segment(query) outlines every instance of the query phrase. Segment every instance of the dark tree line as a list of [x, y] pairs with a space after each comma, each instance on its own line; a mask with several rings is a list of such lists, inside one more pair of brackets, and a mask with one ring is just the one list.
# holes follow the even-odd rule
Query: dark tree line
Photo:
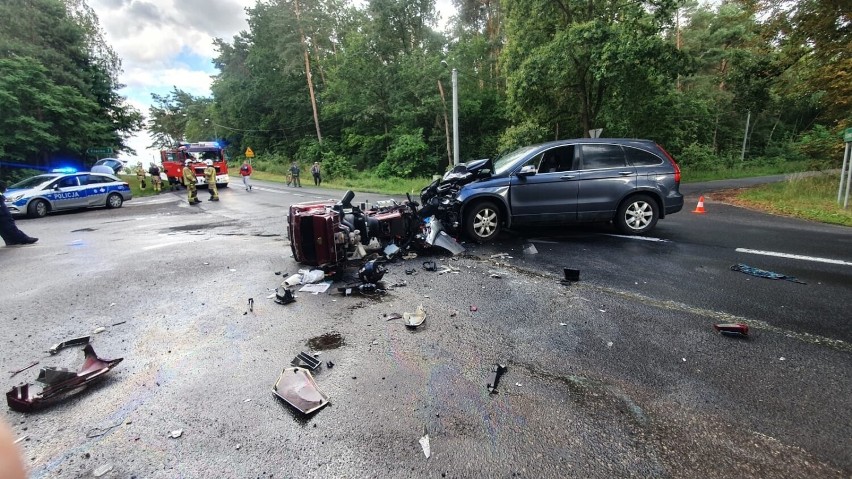
[[144, 126], [141, 113], [129, 106], [117, 92], [122, 86], [116, 80], [121, 68], [120, 61], [109, 45], [104, 42], [96, 15], [84, 0], [4, 0], [0, 5], [0, 163], [44, 169], [62, 158], [82, 165], [88, 148], [112, 148], [116, 151], [130, 151], [125, 141]]

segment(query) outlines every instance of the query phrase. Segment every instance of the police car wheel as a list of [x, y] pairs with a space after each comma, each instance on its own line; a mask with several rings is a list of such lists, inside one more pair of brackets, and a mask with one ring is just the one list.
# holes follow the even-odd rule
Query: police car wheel
[[120, 208], [123, 204], [123, 199], [121, 195], [116, 193], [108, 195], [106, 202], [106, 208]]
[[42, 218], [46, 216], [49, 210], [49, 207], [46, 201], [42, 200], [36, 200], [28, 205], [28, 215], [33, 218]]

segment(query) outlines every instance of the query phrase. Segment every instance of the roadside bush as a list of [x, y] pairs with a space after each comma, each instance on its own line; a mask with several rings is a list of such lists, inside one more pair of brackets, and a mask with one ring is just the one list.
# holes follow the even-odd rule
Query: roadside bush
[[282, 175], [286, 175], [290, 169], [291, 160], [285, 156], [280, 154], [263, 154], [257, 156], [252, 162], [253, 168], [259, 171]]
[[828, 129], [821, 125], [815, 125], [813, 129], [803, 134], [795, 144], [796, 149], [810, 161], [810, 167], [813, 169], [821, 170], [841, 166], [843, 155], [843, 144], [837, 136]]
[[434, 171], [437, 167], [437, 158], [427, 155], [428, 147], [423, 139], [422, 129], [418, 129], [412, 132], [395, 133], [391, 146], [385, 158], [376, 169], [376, 175], [381, 178], [386, 178], [394, 176], [406, 178], [427, 175]]
[[692, 143], [683, 149], [677, 158], [678, 163], [683, 167], [696, 170], [711, 170], [716, 169], [722, 166], [720, 159], [713, 151], [712, 147], [708, 145], [704, 145], [696, 143]]
[[323, 176], [331, 179], [338, 178], [351, 178], [354, 172], [354, 169], [350, 161], [342, 155], [340, 155], [332, 151], [328, 151], [323, 154], [321, 164]]
[[42, 171], [24, 168], [15, 168], [9, 169], [3, 168], [2, 174], [0, 174], [0, 178], [9, 186], [23, 180], [43, 173]]

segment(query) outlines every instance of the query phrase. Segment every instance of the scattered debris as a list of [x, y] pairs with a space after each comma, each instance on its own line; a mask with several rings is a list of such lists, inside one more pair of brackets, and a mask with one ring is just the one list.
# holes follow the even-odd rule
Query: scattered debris
[[614, 343], [612, 341], [608, 341], [610, 342], [607, 342], [607, 347], [610, 348], [612, 347]]
[[248, 304], [249, 312], [253, 312], [254, 300], [253, 298], [248, 298]]
[[442, 275], [446, 273], [451, 273], [458, 274], [460, 273], [460, 269], [452, 266], [446, 265], [448, 266], [444, 266], [437, 274]]
[[10, 378], [14, 377], [16, 375], [21, 372], [25, 371], [39, 364], [39, 361], [36, 361], [31, 364], [30, 365], [18, 370], [14, 371], [9, 371], [11, 374]]
[[400, 250], [400, 248], [396, 245], [392, 243], [386, 246], [383, 251], [384, 255], [389, 259], [392, 259], [394, 255], [396, 255]]
[[281, 271], [274, 272], [275, 275], [280, 275], [278, 276], [282, 275], [282, 272]]
[[458, 311], [457, 310], [453, 310], [449, 315], [450, 317], [454, 317], [458, 315]]
[[93, 332], [94, 334], [98, 334], [106, 330], [106, 328], [104, 327], [97, 327]]
[[408, 286], [406, 281], [404, 280], [400, 280], [402, 281], [399, 281], [390, 285], [391, 288], [405, 287]]
[[27, 435], [25, 435], [17, 439], [13, 442], [13, 444], [17, 444], [25, 440], [30, 436]]
[[327, 361], [326, 364], [326, 366], [328, 369], [332, 369], [334, 367], [335, 363], [331, 361]]
[[505, 273], [495, 270], [489, 270], [488, 273], [491, 278], [495, 278], [499, 279], [503, 277]]
[[228, 270], [231, 272], [235, 272], [238, 270], [231, 268]]
[[127, 321], [119, 321], [121, 322], [113, 323], [111, 326], [113, 327], [123, 324], [127, 323]]
[[417, 272], [417, 270], [413, 268], [411, 269], [407, 269], [405, 270], [405, 274], [410, 275], [416, 274]]
[[435, 262], [433, 261], [425, 261], [421, 264], [423, 265], [423, 269], [427, 271], [437, 271], [437, 266]]
[[516, 382], [515, 385], [516, 387], [520, 387], [524, 386], [519, 382]]
[[536, 248], [534, 244], [530, 243], [528, 243], [523, 246], [523, 253], [526, 254], [530, 255], [534, 254], [538, 254], [537, 248]]
[[299, 274], [301, 274], [301, 284], [310, 284], [317, 283], [325, 279], [325, 272], [319, 268], [314, 270], [299, 270]]
[[492, 374], [487, 385], [488, 392], [493, 394], [498, 392], [496, 389], [500, 378], [507, 369], [505, 365], [499, 364], [494, 364], [491, 369]]
[[424, 454], [427, 459], [431, 456], [430, 440], [429, 438], [428, 431], [424, 425], [424, 434], [418, 441], [422, 448]]
[[240, 443], [239, 445], [238, 443], [235, 447], [236, 450], [239, 450], [241, 447]]
[[747, 324], [743, 323], [719, 323], [714, 325], [714, 329], [724, 335], [736, 337], [744, 338], [748, 337], [749, 332], [749, 328]]
[[244, 403], [249, 402], [253, 399], [250, 398], [248, 398], [243, 401]]
[[302, 366], [306, 367], [312, 370], [314, 370], [322, 363], [313, 356], [305, 352], [301, 352], [296, 355], [291, 362], [292, 365], [297, 367]]
[[736, 264], [729, 267], [733, 271], [737, 271], [754, 276], [759, 277], [776, 280], [782, 279], [800, 284], [808, 284], [794, 277], [785, 275], [756, 268], [743, 264]]
[[94, 477], [100, 477], [106, 474], [111, 471], [112, 471], [114, 465], [110, 464], [105, 464], [95, 469], [93, 472]]
[[402, 259], [407, 260], [415, 259], [418, 257], [417, 253], [411, 252], [409, 252], [401, 257]]
[[331, 285], [331, 282], [324, 282], [316, 284], [307, 284], [298, 290], [301, 292], [311, 293], [316, 295], [322, 293], [326, 292]]
[[[283, 296], [280, 292], [282, 289], [282, 287], [279, 287], [278, 291], [275, 296], [275, 301], [277, 304], [286, 305], [292, 303], [296, 301], [295, 297], [290, 289], [286, 287], [283, 287]], [[283, 282], [281, 286], [284, 286]]]
[[415, 313], [411, 313], [405, 312], [403, 315], [404, 324], [409, 327], [415, 328], [421, 325], [425, 321], [426, 315], [425, 311], [422, 304], [418, 306], [418, 307]]
[[564, 279], [561, 282], [564, 284], [568, 284], [579, 281], [580, 270], [576, 269], [568, 268], [563, 268]]
[[178, 429], [170, 432], [169, 437], [175, 439], [181, 437], [183, 433], [183, 431], [182, 429]]
[[318, 387], [315, 382], [313, 377], [309, 371], [296, 367], [284, 369], [271, 390], [274, 394], [304, 414], [310, 414], [318, 410], [328, 404], [329, 398]]
[[507, 258], [511, 259], [512, 257], [507, 253], [498, 253], [490, 256], [491, 259], [506, 258]]
[[471, 312], [475, 312], [478, 311], [478, 307], [474, 305], [470, 305], [469, 309]]
[[302, 275], [297, 273], [290, 276], [283, 281], [282, 285], [286, 285], [286, 287], [291, 287], [300, 284], [302, 284]]
[[20, 412], [30, 412], [37, 408], [47, 401], [62, 396], [73, 390], [89, 384], [100, 378], [121, 362], [124, 358], [112, 359], [102, 359], [97, 356], [91, 345], [87, 344], [84, 349], [85, 361], [77, 372], [70, 371], [64, 368], [43, 367], [34, 383], [22, 384], [14, 387], [6, 394], [9, 407]]
[[73, 346], [85, 345], [89, 343], [91, 339], [91, 336], [84, 336], [76, 338], [70, 339], [63, 342], [55, 345], [51, 347], [48, 351], [51, 355], [55, 355], [62, 349]]
[[403, 318], [403, 316], [398, 313], [392, 313], [387, 316], [386, 321], [394, 320]]
[[567, 326], [567, 323], [561, 322], [558, 324], [561, 326]]

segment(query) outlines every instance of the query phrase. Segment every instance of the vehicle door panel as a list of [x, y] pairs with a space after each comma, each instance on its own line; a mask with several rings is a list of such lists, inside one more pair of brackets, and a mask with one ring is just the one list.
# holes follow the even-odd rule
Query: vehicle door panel
[[576, 220], [578, 191], [577, 173], [574, 169], [576, 149], [573, 145], [565, 145], [539, 153], [523, 164], [537, 166], [537, 173], [529, 176], [520, 176], [516, 174], [511, 177], [509, 198], [513, 217], [513, 223], [552, 222], [572, 222]]
[[616, 210], [621, 199], [631, 192], [636, 190], [637, 185], [636, 170], [635, 166], [628, 166], [623, 149], [620, 145], [606, 144], [582, 144], [580, 150], [580, 154], [582, 169], [579, 174], [579, 197], [577, 211], [579, 221], [586, 221], [609, 220], [613, 218]]
[[85, 189], [87, 197], [87, 206], [91, 207], [94, 206], [104, 206], [107, 193], [107, 186], [104, 181], [105, 177], [97, 175], [87, 175], [85, 179]]
[[85, 186], [80, 186], [77, 176], [68, 176], [57, 180], [51, 188], [51, 192], [47, 194], [56, 210], [79, 208], [87, 206], [87, 199], [85, 193]]

